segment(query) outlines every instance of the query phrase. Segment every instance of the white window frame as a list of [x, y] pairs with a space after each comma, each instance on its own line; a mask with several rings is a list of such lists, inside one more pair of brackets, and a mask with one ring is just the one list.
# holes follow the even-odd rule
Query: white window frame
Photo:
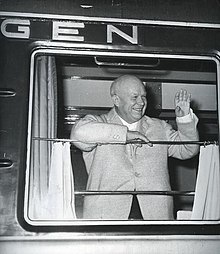
[[[92, 50], [93, 51], [74, 49], [67, 49], [45, 48], [33, 51], [30, 61], [30, 81], [29, 104], [28, 123], [27, 146], [26, 173], [25, 189], [24, 206], [24, 218], [26, 222], [30, 225], [35, 226], [88, 226], [92, 225], [96, 226], [105, 225], [118, 225], [122, 226], [141, 225], [203, 225], [216, 225], [220, 224], [220, 220], [218, 221], [182, 221], [177, 220], [171, 221], [146, 221], [116, 220], [118, 221], [110, 220], [90, 220], [80, 219], [67, 221], [32, 220], [28, 214], [28, 195], [29, 189], [30, 165], [31, 137], [32, 116], [33, 98], [34, 77], [35, 65], [35, 60], [36, 56], [40, 54], [53, 55], [65, 55], [74, 57], [75, 56], [102, 56], [109, 57], [107, 56], [122, 57], [151, 58], [166, 58], [175, 59], [198, 60], [207, 60], [216, 62], [217, 76], [217, 85], [218, 101], [220, 101], [220, 63], [218, 59], [214, 56], [210, 56], [175, 54], [156, 54], [144, 53], [122, 52], [98, 51]], [[219, 118], [220, 120], [219, 114], [220, 110], [218, 104], [218, 124], [220, 127]]]

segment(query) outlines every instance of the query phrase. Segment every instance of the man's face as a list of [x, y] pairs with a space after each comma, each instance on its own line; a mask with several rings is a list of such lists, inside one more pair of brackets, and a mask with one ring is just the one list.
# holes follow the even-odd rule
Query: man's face
[[134, 79], [130, 79], [126, 81], [126, 83], [122, 86], [121, 86], [120, 90], [117, 95], [118, 97], [118, 101], [116, 107], [117, 112], [125, 121], [129, 123], [133, 123], [141, 119], [143, 116], [145, 112], [147, 106], [146, 91], [144, 86], [141, 81]]

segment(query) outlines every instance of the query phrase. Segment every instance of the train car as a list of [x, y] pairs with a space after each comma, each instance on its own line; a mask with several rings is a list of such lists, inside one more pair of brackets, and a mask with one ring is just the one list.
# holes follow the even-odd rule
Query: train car
[[[88, 114], [100, 115], [107, 112], [113, 105], [109, 95], [109, 88], [113, 80], [123, 74], [131, 74], [140, 78], [146, 86], [148, 105], [146, 115], [164, 120], [176, 128], [173, 97], [181, 89], [185, 89], [192, 94], [191, 106], [198, 119], [199, 140], [191, 145], [197, 145], [201, 148], [218, 147], [219, 135], [220, 53], [220, 0], [166, 1], [158, 0], [152, 1], [140, 0], [136, 1], [116, 0], [93, 1], [87, 0], [41, 1], [37, 0], [27, 1], [0, 1], [0, 166], [0, 254], [31, 253], [80, 253], [164, 253], [220, 253], [220, 217], [192, 219], [192, 211], [194, 206], [201, 153], [188, 160], [169, 159], [169, 173], [171, 190], [129, 191], [120, 192], [109, 190], [102, 193], [95, 190], [90, 192], [86, 190], [88, 176], [81, 151], [71, 142], [70, 133], [76, 121]], [[83, 219], [83, 198], [88, 195], [120, 195], [165, 195], [172, 196], [174, 201], [174, 220], [164, 220], [159, 218], [154, 220]], [[218, 195], [220, 179], [213, 175], [214, 188], [213, 195]], [[215, 166], [217, 177], [219, 171], [219, 163]], [[218, 163], [219, 155], [218, 151], [215, 155]], [[218, 206], [218, 198], [214, 203]]]

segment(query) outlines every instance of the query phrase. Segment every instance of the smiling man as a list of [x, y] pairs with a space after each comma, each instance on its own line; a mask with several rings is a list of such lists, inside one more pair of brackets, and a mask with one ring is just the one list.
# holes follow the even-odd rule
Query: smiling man
[[[140, 79], [135, 76], [129, 75], [124, 75], [115, 80], [112, 84], [110, 89], [110, 93], [114, 106], [108, 113], [99, 116], [89, 115], [78, 121], [72, 129], [71, 134], [71, 139], [75, 141], [74, 145], [82, 150], [88, 174], [87, 190], [94, 191], [167, 191], [171, 190], [167, 164], [168, 157], [171, 156], [180, 159], [189, 159], [198, 153], [198, 146], [194, 145], [152, 145], [149, 140], [160, 141], [198, 141], [198, 133], [196, 127], [198, 120], [190, 108], [190, 95], [185, 91], [181, 91], [177, 93], [174, 100], [175, 106], [176, 119], [178, 130], [174, 130], [171, 126], [164, 121], [146, 116], [145, 112], [147, 105], [146, 91], [144, 86]], [[171, 196], [139, 195], [86, 195], [84, 201], [83, 217], [87, 219], [129, 219], [164, 220], [173, 219], [173, 200]], [[146, 144], [129, 144], [130, 141], [137, 141], [145, 141]]]

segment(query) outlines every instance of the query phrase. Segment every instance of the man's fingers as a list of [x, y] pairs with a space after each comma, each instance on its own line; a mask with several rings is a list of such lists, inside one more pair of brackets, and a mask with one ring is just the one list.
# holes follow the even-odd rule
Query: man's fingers
[[149, 140], [147, 143], [148, 146], [153, 147], [153, 145]]
[[188, 94], [187, 102], [190, 103], [191, 101], [191, 93]]
[[175, 103], [176, 105], [179, 101], [180, 92], [177, 92], [175, 95]]
[[180, 101], [189, 101], [190, 103], [191, 98], [191, 94], [187, 92], [187, 90], [180, 89], [182, 90], [178, 91], [175, 95], [175, 101], [179, 102]]
[[180, 91], [179, 100], [182, 101], [183, 99], [184, 93], [182, 89]]
[[138, 141], [142, 141], [146, 143], [147, 145], [152, 146], [152, 143], [150, 143], [150, 140], [144, 135], [137, 131], [128, 131], [127, 134], [127, 141], [137, 141], [138, 144]]
[[186, 106], [186, 104], [190, 104], [191, 100], [191, 94], [189, 93], [185, 90], [181, 89], [180, 91], [176, 93], [174, 98], [175, 106], [175, 107], [178, 106]]
[[141, 134], [140, 135], [140, 139], [145, 142], [145, 143], [151, 147], [153, 146], [153, 145], [147, 137]]

